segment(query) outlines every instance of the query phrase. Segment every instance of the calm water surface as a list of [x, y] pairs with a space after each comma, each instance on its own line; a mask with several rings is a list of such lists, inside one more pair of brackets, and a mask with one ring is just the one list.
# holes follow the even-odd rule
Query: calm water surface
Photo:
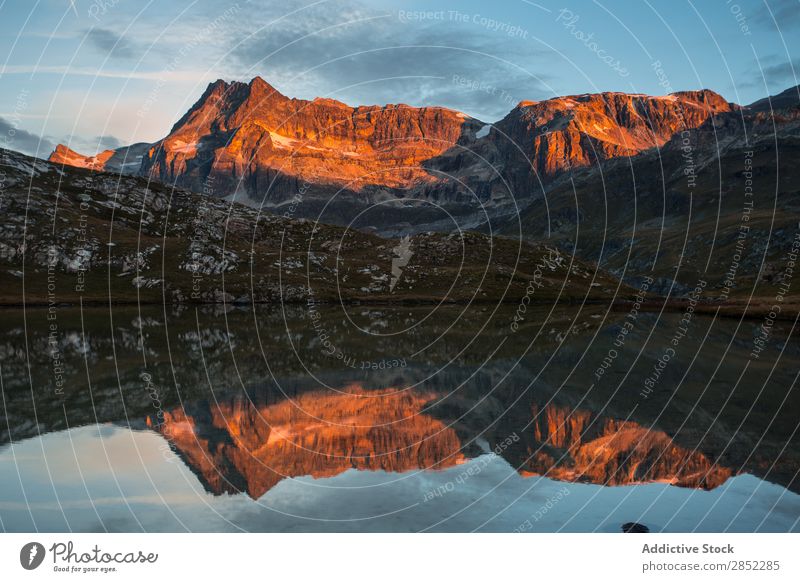
[[52, 320], [46, 310], [6, 310], [0, 341], [2, 400], [0, 427], [0, 528], [13, 531], [620, 531], [622, 523], [639, 522], [656, 531], [797, 531], [800, 527], [797, 373], [800, 368], [800, 343], [790, 335], [791, 322], [777, 324], [758, 358], [752, 354], [761, 321], [694, 316], [687, 326], [682, 314], [607, 312], [599, 307], [516, 311], [516, 307], [296, 307], [278, 308], [170, 308], [60, 309]]

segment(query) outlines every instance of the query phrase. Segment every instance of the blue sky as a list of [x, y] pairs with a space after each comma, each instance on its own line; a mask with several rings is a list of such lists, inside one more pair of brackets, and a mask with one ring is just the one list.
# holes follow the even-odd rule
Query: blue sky
[[258, 74], [286, 95], [299, 98], [332, 97], [351, 104], [400, 103], [449, 106], [489, 122], [500, 118], [522, 100], [539, 100], [558, 95], [610, 91], [662, 94], [670, 91], [710, 88], [743, 105], [799, 83], [800, 63], [800, 0], [617, 1], [445, 0], [285, 0], [221, 1], [199, 0], [0, 0], [0, 145], [45, 156], [56, 142], [66, 143], [82, 153], [163, 137], [210, 82], [218, 78], [246, 80]]

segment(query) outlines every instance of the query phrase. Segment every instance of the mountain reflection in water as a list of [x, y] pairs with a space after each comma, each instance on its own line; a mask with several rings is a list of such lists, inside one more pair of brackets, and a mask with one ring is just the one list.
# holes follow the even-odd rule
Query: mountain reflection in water
[[[148, 426], [155, 426], [212, 494], [245, 492], [256, 500], [284, 478], [301, 476], [330, 477], [350, 469], [395, 472], [444, 469], [465, 462], [464, 445], [451, 425], [423, 410], [437, 398], [432, 394], [418, 394], [412, 390], [399, 391], [395, 389], [368, 392], [359, 387], [348, 387], [345, 392], [304, 394], [295, 400], [260, 406], [245, 399], [190, 405], [165, 413], [163, 423], [149, 416]], [[632, 421], [599, 420], [589, 412], [548, 405], [541, 412], [534, 406], [529, 428], [517, 439], [512, 439], [500, 454], [524, 476], [541, 475], [564, 481], [586, 482], [604, 485], [625, 485], [657, 481], [685, 487], [713, 489], [733, 474], [732, 469], [715, 466], [703, 453], [679, 447], [662, 431], [647, 429]]]
[[[599, 486], [605, 491], [661, 486], [711, 492], [748, 473], [758, 479], [755, 491], [783, 491], [773, 507], [798, 507], [797, 395], [793, 389], [800, 351], [786, 324], [775, 324], [772, 357], [748, 360], [756, 322], [697, 317], [671, 366], [664, 369], [656, 390], [643, 399], [641, 386], [672, 334], [679, 315], [644, 315], [600, 380], [595, 373], [619, 331], [619, 317], [602, 310], [531, 312], [518, 333], [508, 334], [513, 311], [440, 306], [432, 315], [429, 308], [355, 309], [347, 315], [363, 330], [355, 334], [339, 308], [322, 311], [322, 328], [337, 341], [331, 354], [301, 310], [189, 310], [165, 315], [159, 311], [114, 310], [113, 328], [105, 313], [86, 311], [60, 310], [58, 351], [65, 371], [64, 394], [55, 393], [45, 312], [29, 311], [26, 326], [17, 312], [6, 312], [10, 325], [1, 337], [4, 417], [0, 431], [0, 461], [10, 476], [26, 457], [13, 452], [31, 441], [41, 440], [40, 464], [56, 444], [47, 433], [79, 438], [81, 426], [98, 425], [159, 436], [166, 452], [188, 468], [196, 483], [212, 497], [240, 497], [268, 505], [304, 480], [361, 488], [353, 475], [363, 475], [372, 514], [390, 513], [402, 497], [390, 484], [413, 475], [421, 484], [408, 502], [425, 516], [365, 527], [389, 531], [418, 529], [440, 518], [455, 530], [494, 520], [497, 530], [511, 529], [526, 517], [516, 505], [479, 509], [512, 482], [529, 483], [518, 498], [529, 498], [542, 480]], [[550, 529], [596, 527], [597, 517], [617, 511], [597, 494], [588, 501], [593, 518], [552, 514], [541, 526]], [[46, 484], [22, 470], [18, 494], [12, 486], [0, 499], [0, 516], [5, 524], [16, 523], [8, 508], [20, 507], [24, 494]], [[126, 463], [146, 476], [159, 463], [145, 460], [139, 451], [112, 460], [96, 479], [110, 483], [116, 478], [112, 464]], [[307, 523], [277, 525], [270, 520], [247, 524], [249, 529], [315, 529]], [[453, 508], [429, 494], [436, 488], [452, 493], [446, 503], [474, 500]], [[494, 483], [486, 460], [508, 468]], [[760, 517], [767, 521], [771, 510], [752, 492]], [[76, 486], [52, 484], [57, 501]], [[340, 520], [359, 512], [333, 502]], [[701, 517], [686, 517], [679, 527], [693, 529]], [[471, 525], [456, 525], [462, 512]], [[303, 495], [293, 494], [291, 503], [303, 503]], [[776, 531], [797, 527], [774, 524]], [[625, 513], [627, 522], [641, 517]]]
[[422, 395], [410, 391], [380, 390], [368, 393], [359, 388], [348, 388], [347, 392], [305, 394], [295, 400], [261, 406], [242, 399], [187, 407], [166, 413], [158, 430], [167, 438], [184, 461], [196, 472], [206, 488], [215, 494], [245, 492], [253, 498], [259, 498], [283, 478], [307, 475], [317, 478], [330, 477], [349, 469], [401, 472], [417, 469], [433, 469], [449, 467], [464, 461], [459, 439], [454, 430], [421, 410], [435, 398], [432, 394]]

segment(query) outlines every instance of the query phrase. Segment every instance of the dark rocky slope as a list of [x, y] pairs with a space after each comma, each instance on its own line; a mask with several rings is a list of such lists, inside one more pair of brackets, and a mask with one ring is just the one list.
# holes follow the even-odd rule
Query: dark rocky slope
[[[556, 250], [470, 232], [443, 234], [426, 233], [400, 240], [388, 240], [358, 231], [263, 213], [242, 205], [129, 176], [61, 166], [2, 149], [0, 159], [4, 176], [2, 196], [3, 225], [0, 231], [0, 302], [7, 304], [49, 304], [67, 302], [208, 302], [389, 301], [465, 302], [472, 301], [518, 301], [535, 288], [536, 300], [611, 299], [618, 291], [617, 281]], [[621, 297], [630, 295], [623, 286]]]

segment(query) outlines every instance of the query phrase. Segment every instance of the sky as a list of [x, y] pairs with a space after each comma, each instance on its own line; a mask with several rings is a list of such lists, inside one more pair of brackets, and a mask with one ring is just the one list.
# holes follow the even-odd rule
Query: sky
[[0, 145], [45, 158], [58, 142], [87, 155], [135, 142], [160, 140], [214, 79], [247, 81], [257, 74], [287, 96], [300, 98], [329, 97], [354, 105], [400, 103], [451, 107], [488, 122], [500, 119], [520, 101], [603, 91], [619, 91], [660, 95], [679, 90], [713, 89], [729, 100], [743, 105], [800, 83], [800, 0], [538, 0], [237, 0], [0, 0]]

